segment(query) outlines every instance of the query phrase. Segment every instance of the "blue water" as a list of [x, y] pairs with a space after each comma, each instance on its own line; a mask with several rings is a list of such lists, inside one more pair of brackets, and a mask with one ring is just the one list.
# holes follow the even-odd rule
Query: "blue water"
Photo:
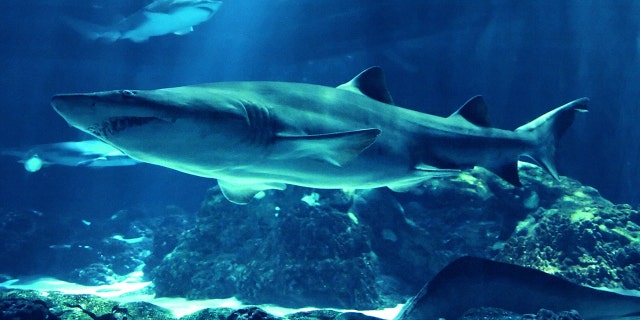
[[[640, 91], [640, 3], [636, 1], [455, 1], [283, 0], [279, 1], [227, 0], [211, 20], [195, 27], [195, 32], [184, 36], [168, 35], [137, 44], [124, 40], [111, 43], [87, 40], [63, 23], [65, 16], [106, 25], [144, 6], [146, 1], [31, 1], [2, 1], [0, 100], [2, 108], [0, 146], [6, 148], [88, 138], [66, 124], [49, 106], [50, 96], [56, 93], [95, 91], [122, 88], [154, 88], [228, 80], [273, 80], [338, 85], [372, 64], [385, 69], [389, 88], [398, 105], [440, 115], [449, 114], [470, 97], [482, 93], [491, 107], [491, 119], [497, 127], [513, 128], [554, 107], [583, 96], [591, 97], [591, 112], [579, 118], [563, 139], [558, 154], [558, 171], [595, 187], [608, 199], [638, 205], [640, 197], [635, 187], [640, 183], [640, 130], [636, 124]], [[148, 165], [96, 170], [58, 167], [28, 174], [13, 158], [2, 157], [0, 168], [2, 189], [0, 205], [5, 208], [33, 209], [55, 214], [68, 212], [107, 216], [122, 208], [140, 207], [151, 210], [175, 203], [191, 212], [197, 209], [206, 189], [216, 182]]]

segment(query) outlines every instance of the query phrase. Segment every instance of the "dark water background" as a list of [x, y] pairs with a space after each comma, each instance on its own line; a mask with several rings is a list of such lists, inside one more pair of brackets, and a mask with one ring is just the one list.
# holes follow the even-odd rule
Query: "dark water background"
[[[107, 43], [85, 40], [62, 22], [66, 16], [106, 24], [143, 6], [147, 2], [126, 0], [84, 1], [70, 0], [44, 1], [0, 1], [0, 107], [0, 148], [22, 146], [87, 138], [64, 122], [48, 104], [54, 93], [94, 91], [129, 88], [147, 89], [219, 81], [272, 80], [314, 83], [337, 86], [367, 67], [378, 64], [385, 69], [389, 87], [397, 105], [446, 116], [473, 95], [482, 94], [491, 107], [491, 117], [496, 127], [514, 128], [555, 107], [582, 96], [591, 97], [591, 112], [580, 116], [561, 142], [558, 160], [559, 172], [598, 188], [611, 201], [639, 204], [640, 168], [640, 130], [637, 125], [640, 111], [640, 1], [516, 1], [288, 0], [227, 0], [212, 20], [195, 27], [196, 32], [181, 37], [170, 35], [139, 43], [125, 41]], [[50, 168], [30, 174], [10, 158], [0, 158], [0, 207], [7, 209], [34, 209], [53, 214], [110, 215], [119, 209], [135, 207], [153, 211], [174, 203], [190, 211], [197, 209], [206, 189], [216, 182], [149, 165], [93, 170], [82, 168]]]

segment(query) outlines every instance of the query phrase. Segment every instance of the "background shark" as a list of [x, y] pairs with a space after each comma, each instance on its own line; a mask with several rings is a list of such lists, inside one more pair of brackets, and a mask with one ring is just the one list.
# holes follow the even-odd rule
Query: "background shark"
[[128, 166], [138, 164], [139, 162], [131, 158], [112, 146], [99, 140], [87, 140], [85, 141], [76, 141], [47, 144], [38, 145], [23, 149], [13, 149], [1, 151], [3, 155], [14, 156], [20, 158], [19, 162], [23, 163], [25, 170], [29, 172], [34, 172], [38, 171], [43, 167], [52, 165], [75, 166], [98, 167], [123, 166]]
[[193, 31], [193, 27], [210, 19], [218, 10], [223, 1], [211, 0], [156, 0], [135, 13], [108, 27], [97, 26], [86, 22], [71, 19], [67, 21], [71, 27], [91, 40], [102, 39], [113, 42], [124, 38], [135, 42], [142, 42], [147, 40], [151, 37], [172, 34], [183, 35]]
[[553, 159], [558, 139], [571, 124], [575, 113], [587, 110], [588, 99], [582, 98], [555, 109], [513, 131], [492, 128], [489, 124], [486, 105], [481, 97], [474, 97], [447, 119], [394, 106], [380, 68], [374, 67], [364, 71], [349, 82], [336, 88], [300, 83], [266, 82], [239, 82], [207, 84], [155, 90], [122, 90], [83, 94], [55, 95], [51, 101], [52, 106], [69, 124], [114, 146], [134, 159], [171, 168], [194, 175], [216, 178], [225, 197], [234, 203], [247, 204], [258, 192], [268, 189], [284, 189], [287, 184], [318, 188], [373, 188], [386, 186], [397, 191], [406, 190], [431, 177], [478, 165], [488, 168], [512, 184], [520, 186], [516, 161], [521, 154], [533, 159], [553, 177], [558, 178]]
[[498, 308], [522, 314], [534, 314], [541, 308], [556, 311], [576, 310], [585, 319], [640, 319], [640, 297], [625, 295], [578, 285], [541, 271], [510, 264], [472, 257], [463, 257], [452, 262], [442, 270], [413, 298], [405, 305], [395, 320], [458, 319], [467, 311], [473, 308], [488, 307]]

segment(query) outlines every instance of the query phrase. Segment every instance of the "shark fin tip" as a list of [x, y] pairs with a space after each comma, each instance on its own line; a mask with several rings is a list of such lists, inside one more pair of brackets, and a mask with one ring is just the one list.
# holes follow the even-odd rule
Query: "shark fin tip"
[[484, 127], [491, 127], [491, 125], [488, 116], [488, 108], [482, 96], [478, 95], [471, 98], [465, 104], [452, 114], [451, 113], [450, 117], [460, 117], [472, 124], [477, 126]]

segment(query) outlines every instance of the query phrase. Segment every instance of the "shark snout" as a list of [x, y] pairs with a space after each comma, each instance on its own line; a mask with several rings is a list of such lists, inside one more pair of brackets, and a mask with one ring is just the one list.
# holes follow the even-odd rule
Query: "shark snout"
[[60, 94], [54, 95], [51, 99], [51, 106], [60, 114], [64, 116], [64, 113], [68, 112], [74, 109], [81, 107], [87, 107], [93, 105], [93, 99], [89, 96], [85, 94]]
[[54, 110], [68, 122], [72, 126], [82, 128], [93, 123], [96, 116], [95, 104], [96, 104], [95, 98], [88, 94], [60, 94], [52, 96], [50, 103]]
[[61, 110], [63, 110], [65, 105], [66, 105], [65, 101], [69, 99], [66, 98], [66, 95], [54, 95], [51, 99], [50, 103], [56, 112], [60, 113]]

